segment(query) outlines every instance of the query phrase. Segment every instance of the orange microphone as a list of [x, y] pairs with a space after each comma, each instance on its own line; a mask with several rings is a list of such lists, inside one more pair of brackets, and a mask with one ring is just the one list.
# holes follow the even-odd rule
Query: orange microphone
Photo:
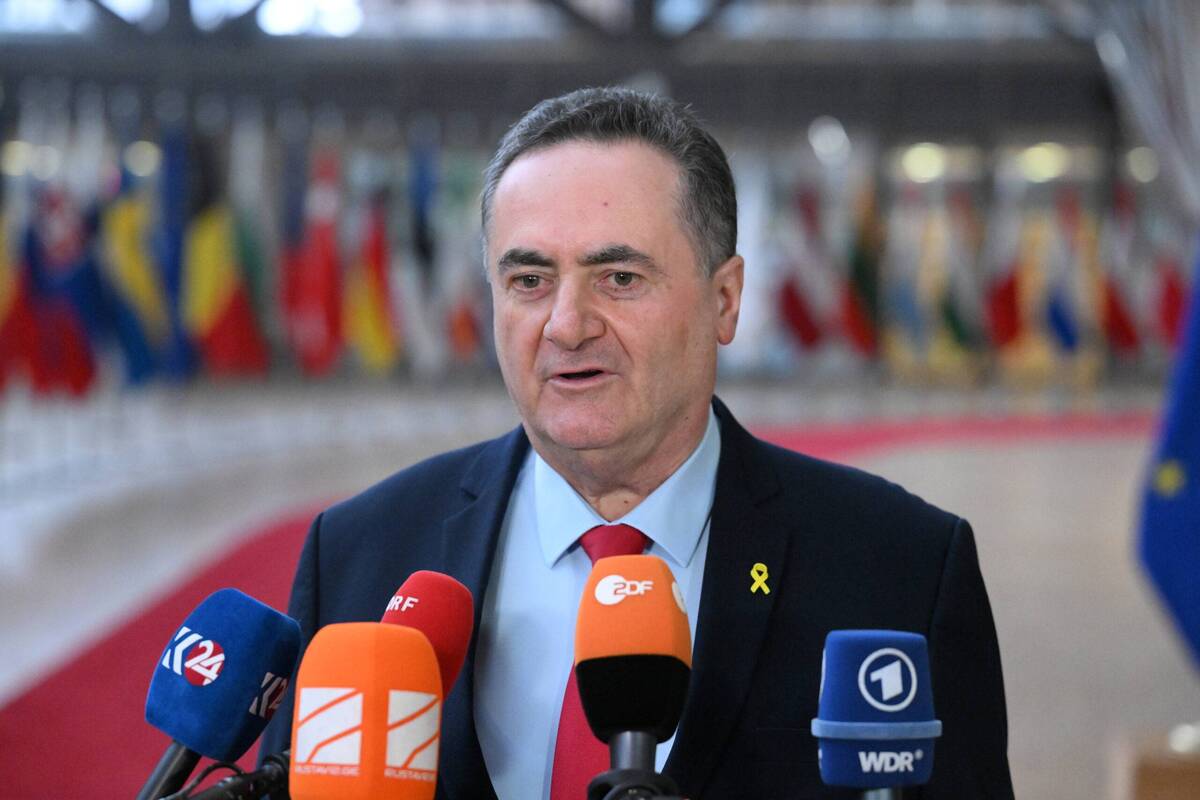
[[288, 790], [293, 800], [432, 800], [435, 793], [443, 693], [438, 661], [429, 640], [417, 629], [381, 623], [363, 622], [326, 625], [317, 632], [304, 654], [297, 676]]
[[660, 558], [648, 555], [604, 557], [596, 562], [584, 590], [577, 619], [575, 646], [575, 672], [582, 706], [592, 732], [610, 747], [612, 770], [596, 778], [609, 786], [640, 786], [662, 794], [678, 794], [667, 778], [654, 773], [654, 747], [673, 735], [682, 712], [690, 676], [691, 638], [683, 595], [668, 565]]

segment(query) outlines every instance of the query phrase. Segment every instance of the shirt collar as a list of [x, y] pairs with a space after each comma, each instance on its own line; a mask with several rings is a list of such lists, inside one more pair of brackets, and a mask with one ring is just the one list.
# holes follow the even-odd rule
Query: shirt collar
[[681, 466], [635, 508], [613, 523], [608, 523], [547, 463], [532, 448], [534, 503], [539, 542], [547, 565], [552, 566], [574, 546], [580, 535], [598, 525], [624, 523], [641, 530], [679, 566], [690, 564], [707, 522], [713, 500], [720, 449], [719, 425], [711, 407], [706, 431], [698, 446]]

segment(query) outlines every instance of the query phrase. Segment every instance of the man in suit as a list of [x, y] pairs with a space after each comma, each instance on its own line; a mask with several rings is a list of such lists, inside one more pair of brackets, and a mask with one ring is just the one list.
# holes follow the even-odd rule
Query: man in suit
[[[670, 100], [625, 90], [592, 88], [540, 103], [506, 134], [485, 175], [482, 213], [499, 364], [523, 424], [505, 436], [412, 466], [317, 517], [302, 553], [289, 608], [307, 638], [325, 623], [378, 619], [396, 586], [415, 569], [438, 569], [463, 581], [476, 597], [476, 630], [465, 668], [444, 707], [438, 793], [449, 800], [580, 800], [588, 777], [605, 768], [604, 748], [580, 730], [577, 689], [569, 678], [575, 608], [593, 558], [606, 552], [648, 552], [665, 558], [683, 590], [694, 637], [693, 669], [683, 716], [675, 737], [659, 746], [657, 764], [692, 798], [791, 798], [851, 796], [821, 785], [809, 723], [816, 711], [824, 636], [835, 628], [884, 628], [916, 631], [929, 637], [935, 707], [945, 726], [925, 798], [1011, 798], [1004, 698], [996, 636], [969, 525], [878, 478], [774, 447], [751, 437], [713, 395], [718, 347], [732, 340], [738, 320], [744, 264], [736, 252], [736, 200], [725, 153], [688, 111]], [[263, 753], [286, 747], [291, 710], [286, 704], [267, 731]]]

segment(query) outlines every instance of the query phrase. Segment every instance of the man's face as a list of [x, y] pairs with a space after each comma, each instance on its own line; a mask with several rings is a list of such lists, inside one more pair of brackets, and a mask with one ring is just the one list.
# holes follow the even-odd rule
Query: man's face
[[670, 158], [645, 144], [570, 142], [522, 155], [503, 173], [493, 199], [487, 254], [493, 300], [496, 344], [504, 380], [535, 444], [577, 451], [612, 448], [645, 453], [695, 428], [707, 410], [714, 384], [717, 346], [733, 339], [740, 299], [742, 262], [738, 256], [723, 264], [710, 279], [703, 272], [678, 217], [679, 170]]

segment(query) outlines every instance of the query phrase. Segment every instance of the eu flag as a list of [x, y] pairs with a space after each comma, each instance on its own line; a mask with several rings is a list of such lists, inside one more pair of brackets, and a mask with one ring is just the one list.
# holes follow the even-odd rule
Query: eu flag
[[1145, 489], [1138, 554], [1179, 629], [1196, 663], [1200, 666], [1200, 268], [1199, 264], [1193, 279], [1190, 311], [1165, 406], [1157, 448]]

